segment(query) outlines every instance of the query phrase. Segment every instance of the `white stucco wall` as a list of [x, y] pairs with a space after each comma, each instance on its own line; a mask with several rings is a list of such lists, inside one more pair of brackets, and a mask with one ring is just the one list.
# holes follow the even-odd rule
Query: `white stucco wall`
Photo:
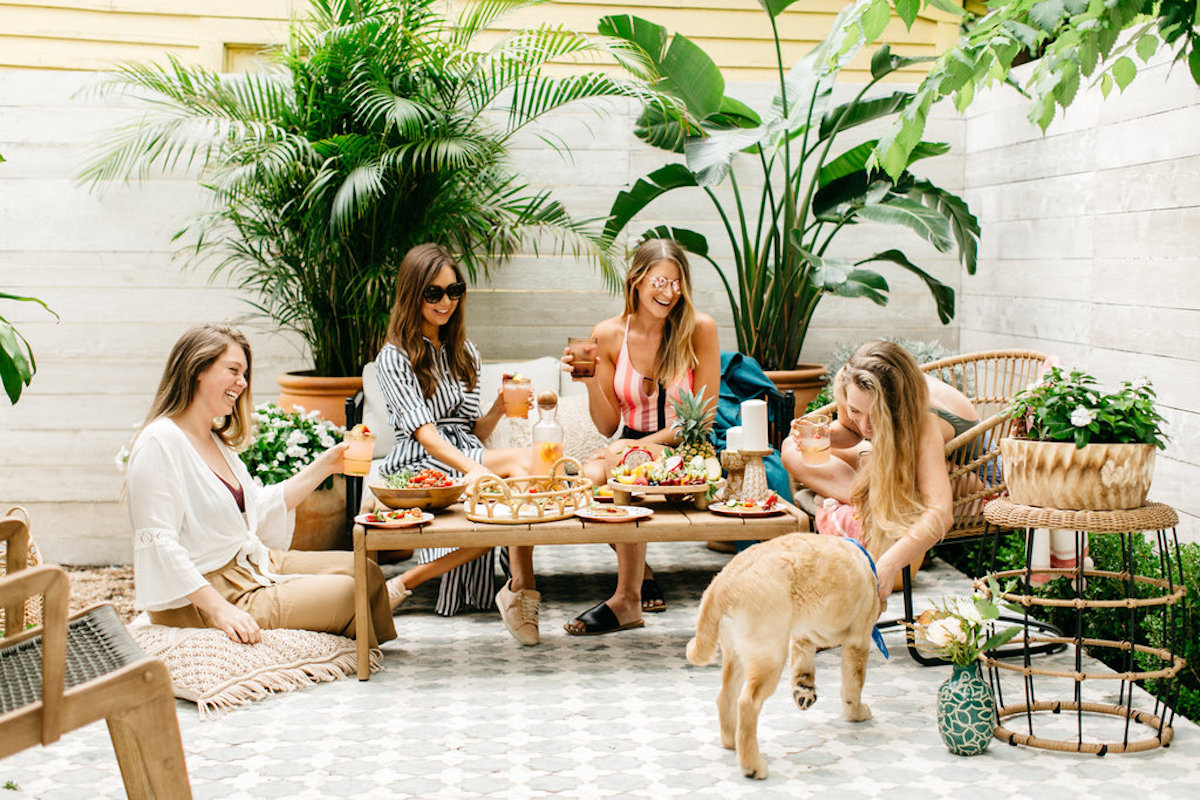
[[1054, 353], [1085, 368], [1110, 388], [1144, 375], [1152, 379], [1169, 426], [1170, 444], [1158, 457], [1151, 498], [1174, 506], [1181, 514], [1180, 538], [1200, 541], [1200, 500], [1192, 489], [1200, 478], [1200, 91], [1183, 67], [1158, 63], [1144, 71], [1124, 92], [1103, 100], [1097, 88], [1083, 94], [1044, 135], [1024, 118], [1028, 104], [1013, 91], [1000, 89], [974, 103], [966, 115], [966, 196], [985, 230], [978, 276], [965, 282], [959, 322], [963, 350], [1000, 346], [1028, 347]]

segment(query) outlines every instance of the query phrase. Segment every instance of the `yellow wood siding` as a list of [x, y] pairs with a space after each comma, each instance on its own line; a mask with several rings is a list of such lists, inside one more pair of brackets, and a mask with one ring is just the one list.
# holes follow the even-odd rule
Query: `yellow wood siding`
[[[283, 40], [290, 16], [307, 12], [306, 0], [211, 0], [188, 4], [166, 0], [35, 0], [0, 2], [0, 67], [72, 70], [107, 69], [120, 62], [160, 59], [167, 53], [214, 70], [245, 70], [260, 48]], [[775, 80], [774, 53], [768, 20], [755, 0], [690, 0], [685, 4], [664, 0], [616, 4], [578, 0], [559, 0], [506, 18], [505, 25], [522, 26], [549, 20], [580, 31], [593, 32], [601, 15], [627, 13], [642, 16], [694, 40], [717, 60], [731, 81]], [[823, 36], [842, 4], [841, 0], [802, 0], [778, 18], [786, 63], [791, 64]], [[953, 41], [958, 27], [950, 16], [936, 12], [918, 19], [910, 31], [894, 19], [883, 38], [899, 51], [911, 55], [929, 55]], [[861, 57], [844, 78], [861, 81], [867, 60]]]

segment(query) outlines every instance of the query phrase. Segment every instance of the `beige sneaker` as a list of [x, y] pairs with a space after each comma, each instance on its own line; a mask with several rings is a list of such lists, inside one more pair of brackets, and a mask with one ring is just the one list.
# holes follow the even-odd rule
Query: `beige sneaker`
[[510, 589], [510, 583], [506, 582], [497, 594], [495, 600], [502, 620], [509, 633], [523, 645], [530, 646], [540, 643], [540, 636], [538, 627], [540, 602], [540, 592], [533, 590], [522, 590], [515, 592]]
[[396, 576], [386, 581], [386, 585], [388, 593], [391, 609], [393, 612], [412, 595], [412, 591], [407, 589], [400, 576]]

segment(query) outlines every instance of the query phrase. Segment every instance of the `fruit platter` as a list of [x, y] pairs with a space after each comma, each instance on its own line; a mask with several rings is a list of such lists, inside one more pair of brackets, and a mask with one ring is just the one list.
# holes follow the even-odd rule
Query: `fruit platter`
[[378, 510], [374, 512], [361, 514], [355, 517], [355, 522], [369, 527], [384, 528], [401, 528], [427, 524], [434, 519], [433, 515], [417, 507], [400, 510]]
[[722, 484], [719, 462], [714, 457], [711, 462], [702, 454], [693, 455], [689, 458], [677, 451], [665, 450], [657, 460], [644, 448], [632, 446], [622, 454], [617, 466], [612, 469], [607, 486], [612, 492], [614, 504], [628, 505], [634, 495], [658, 494], [668, 497], [693, 496], [697, 507], [703, 509], [707, 507], [710, 491], [716, 491]]
[[456, 483], [444, 472], [434, 469], [411, 470], [406, 468], [397, 473], [383, 477], [382, 481], [369, 483], [369, 488], [380, 502], [392, 509], [421, 508], [428, 510], [442, 509], [456, 502], [461, 496], [466, 487], [465, 483]]
[[770, 516], [783, 513], [783, 509], [779, 506], [779, 497], [773, 490], [764, 500], [732, 499], [708, 505], [708, 510], [721, 515], [743, 517], [753, 517]]

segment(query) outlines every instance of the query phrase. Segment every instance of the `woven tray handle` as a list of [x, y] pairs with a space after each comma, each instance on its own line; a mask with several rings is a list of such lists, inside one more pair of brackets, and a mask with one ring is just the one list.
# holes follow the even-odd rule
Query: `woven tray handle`
[[562, 468], [562, 477], [568, 477], [565, 467], [569, 465], [573, 466], [575, 472], [578, 476], [583, 477], [583, 468], [581, 463], [576, 459], [570, 456], [564, 456], [553, 463], [550, 468], [548, 476], [552, 479], [558, 475], [560, 468]]
[[484, 501], [484, 493], [499, 493], [503, 498], [502, 502], [512, 508], [512, 496], [510, 484], [505, 480], [494, 474], [485, 474], [476, 479], [470, 490], [470, 495], [476, 503]]

